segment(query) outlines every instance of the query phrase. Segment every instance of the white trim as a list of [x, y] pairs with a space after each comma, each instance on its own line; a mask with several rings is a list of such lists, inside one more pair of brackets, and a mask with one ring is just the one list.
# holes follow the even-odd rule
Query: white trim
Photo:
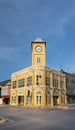
[[24, 96], [24, 94], [18, 94], [18, 96]]

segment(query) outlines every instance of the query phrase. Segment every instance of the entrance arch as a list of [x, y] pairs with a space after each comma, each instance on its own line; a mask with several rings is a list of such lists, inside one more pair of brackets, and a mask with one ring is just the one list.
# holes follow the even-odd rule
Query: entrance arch
[[9, 104], [10, 103], [10, 99], [8, 98], [4, 98], [3, 100], [3, 104]]
[[24, 105], [24, 95], [23, 94], [19, 94], [18, 97], [18, 105]]

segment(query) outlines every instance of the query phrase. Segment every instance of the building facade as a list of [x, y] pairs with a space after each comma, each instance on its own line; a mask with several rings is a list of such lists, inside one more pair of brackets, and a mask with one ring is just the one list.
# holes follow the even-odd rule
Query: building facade
[[1, 94], [2, 100], [2, 104], [9, 104], [10, 100], [10, 94], [11, 84], [11, 80], [6, 80], [0, 83], [1, 89]]
[[38, 38], [31, 43], [32, 55], [32, 66], [28, 68], [18, 71], [12, 74], [11, 79], [11, 88], [10, 101], [10, 105], [16, 106], [18, 105], [22, 105], [26, 107], [50, 107], [56, 105], [65, 105], [67, 103], [66, 96], [66, 81], [65, 74], [62, 73], [58, 71], [52, 69], [46, 66], [46, 42], [39, 38]]
[[67, 94], [66, 92], [67, 96], [67, 102], [70, 103], [75, 103], [75, 74], [66, 72], [63, 70], [61, 70], [63, 74], [64, 73], [66, 77], [66, 88]]
[[2, 104], [2, 95], [1, 97], [2, 86], [0, 86], [0, 104]]

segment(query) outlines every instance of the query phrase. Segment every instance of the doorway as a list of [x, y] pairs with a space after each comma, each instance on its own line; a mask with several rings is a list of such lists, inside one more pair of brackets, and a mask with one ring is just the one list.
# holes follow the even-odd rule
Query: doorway
[[58, 96], [54, 96], [53, 98], [53, 102], [54, 106], [57, 106], [58, 105], [58, 101], [56, 100], [58, 100]]
[[24, 96], [18, 96], [18, 103], [19, 105], [23, 105], [24, 103]]

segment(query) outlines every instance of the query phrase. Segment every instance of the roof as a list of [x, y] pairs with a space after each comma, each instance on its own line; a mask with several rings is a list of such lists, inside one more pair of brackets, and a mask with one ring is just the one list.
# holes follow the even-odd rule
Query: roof
[[46, 42], [41, 39], [42, 38], [37, 38], [32, 42]]
[[31, 42], [31, 46], [32, 48], [32, 44], [35, 43], [44, 43], [46, 47], [46, 42], [40, 38], [37, 38]]
[[75, 74], [73, 73], [66, 72], [62, 69], [61, 68], [61, 72], [67, 75], [75, 77]]
[[9, 80], [6, 80], [2, 82], [0, 82], [0, 86], [4, 86], [9, 82], [11, 82], [10, 78]]

